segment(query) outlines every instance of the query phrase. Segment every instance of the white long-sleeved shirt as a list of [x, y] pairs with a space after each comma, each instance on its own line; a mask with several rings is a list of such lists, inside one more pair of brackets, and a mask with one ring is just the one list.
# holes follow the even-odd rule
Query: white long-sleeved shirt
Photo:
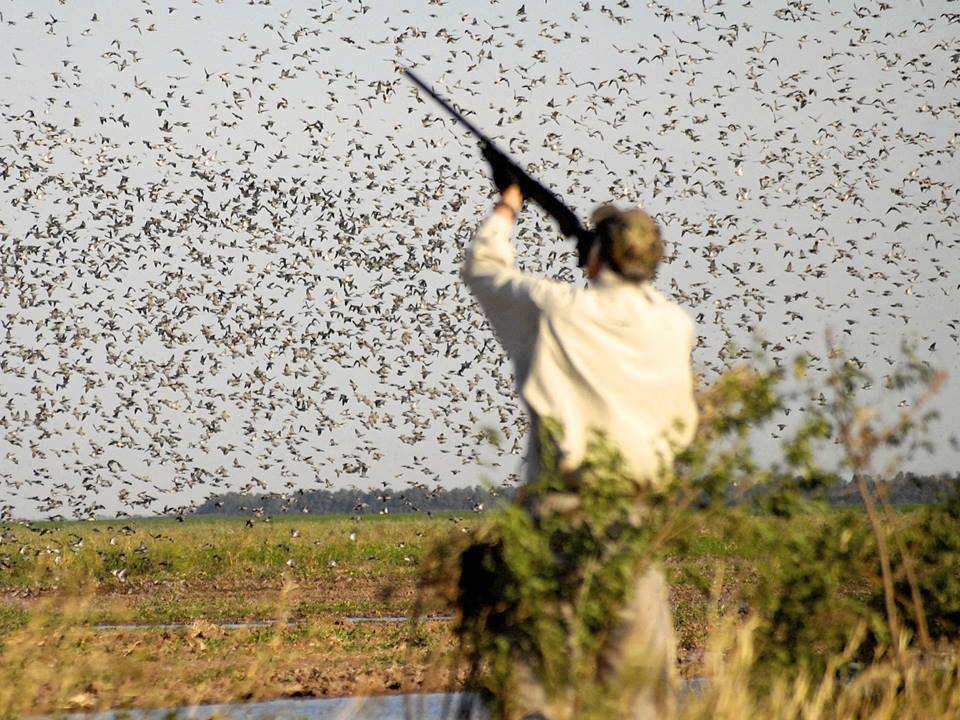
[[562, 425], [561, 470], [573, 471], [582, 463], [592, 430], [599, 431], [622, 452], [629, 473], [639, 482], [656, 484], [661, 468], [669, 465], [675, 451], [687, 446], [695, 433], [697, 413], [693, 395], [691, 355], [695, 340], [693, 323], [683, 311], [647, 283], [630, 282], [605, 267], [589, 289], [523, 273], [515, 265], [515, 251], [510, 239], [513, 223], [496, 212], [481, 225], [467, 251], [462, 274], [513, 363], [516, 386], [532, 420], [527, 459], [527, 481], [535, 480], [539, 469], [538, 429], [542, 418], [551, 418]]

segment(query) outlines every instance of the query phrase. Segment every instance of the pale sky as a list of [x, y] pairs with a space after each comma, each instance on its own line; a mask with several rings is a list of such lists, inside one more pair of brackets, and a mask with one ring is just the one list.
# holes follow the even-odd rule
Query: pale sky
[[[0, 504], [14, 517], [163, 512], [227, 490], [273, 491], [425, 482], [432, 487], [502, 481], [519, 472], [523, 422], [503, 356], [458, 278], [463, 246], [492, 203], [485, 167], [472, 141], [398, 75], [400, 66], [413, 66], [585, 217], [601, 201], [643, 205], [663, 222], [672, 257], [656, 283], [698, 321], [697, 368], [708, 378], [737, 358], [730, 341], [787, 362], [803, 349], [825, 359], [828, 328], [877, 380], [863, 395], [892, 413], [905, 398], [882, 387], [903, 340], [916, 342], [920, 358], [951, 373], [935, 405], [943, 415], [930, 434], [936, 449], [904, 461], [904, 470], [955, 471], [958, 369], [957, 94], [959, 43], [953, 3], [811, 3], [806, 17], [771, 3], [489, 3], [247, 3], [169, 0], [162, 4], [16, 0], [0, 3], [0, 195], [2, 362], [0, 369]], [[579, 281], [570, 247], [535, 208], [526, 209], [515, 238], [526, 269]], [[487, 426], [507, 435], [498, 451], [479, 438]], [[775, 437], [759, 442], [762, 454], [775, 455]]]

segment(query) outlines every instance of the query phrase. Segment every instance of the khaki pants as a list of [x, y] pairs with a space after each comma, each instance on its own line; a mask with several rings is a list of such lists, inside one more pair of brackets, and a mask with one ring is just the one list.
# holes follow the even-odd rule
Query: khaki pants
[[[607, 643], [600, 654], [596, 679], [598, 689], [615, 709], [615, 716], [609, 720], [654, 720], [671, 717], [675, 709], [676, 649], [666, 583], [662, 572], [656, 567], [646, 570], [636, 581], [632, 595], [617, 613], [617, 618]], [[571, 688], [557, 697], [549, 698], [524, 659], [517, 657], [513, 664], [513, 688], [506, 702], [505, 720], [520, 720], [524, 718], [541, 716], [547, 720], [575, 720], [578, 714], [575, 707], [576, 688]], [[583, 708], [583, 712], [590, 714], [590, 708]]]

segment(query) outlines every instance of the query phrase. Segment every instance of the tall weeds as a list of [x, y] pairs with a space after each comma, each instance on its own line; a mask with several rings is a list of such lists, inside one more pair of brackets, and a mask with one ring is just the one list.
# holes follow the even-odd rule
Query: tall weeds
[[[576, 510], [535, 525], [519, 507], [498, 512], [478, 534], [441, 547], [429, 558], [423, 577], [425, 589], [458, 607], [457, 630], [463, 652], [475, 673], [474, 686], [488, 693], [495, 718], [506, 711], [516, 652], [533, 658], [540, 682], [579, 718], [612, 717], [609, 687], [597, 680], [598, 650], [638, 568], [686, 554], [707, 527], [723, 541], [764, 558], [754, 577], [738, 580], [739, 597], [722, 612], [713, 613], [711, 639], [701, 669], [708, 679], [708, 691], [685, 704], [682, 717], [858, 718], [863, 717], [955, 717], [958, 700], [956, 623], [960, 606], [960, 516], [957, 489], [944, 488], [945, 501], [908, 518], [890, 505], [876, 467], [878, 455], [914, 444], [935, 416], [924, 408], [943, 382], [943, 376], [909, 355], [887, 385], [914, 395], [887, 423], [879, 410], [862, 403], [857, 391], [871, 382], [857, 363], [830, 347], [829, 398], [818, 388], [804, 387], [806, 359], [793, 364], [794, 389], [786, 393], [784, 368], [734, 368], [700, 395], [701, 424], [696, 442], [679, 456], [662, 492], [626, 487], [616, 451], [597, 438], [577, 479], [560, 478], [546, 452], [543, 475], [533, 492], [569, 499]], [[776, 462], [764, 465], [755, 458], [755, 439], [781, 411], [793, 410], [802, 398], [808, 399]], [[830, 509], [822, 498], [822, 488], [845, 474], [857, 485], [863, 505], [860, 511]], [[724, 585], [714, 567], [685, 568], [685, 579], [705, 588]], [[540, 444], [549, 451], [550, 436]], [[564, 566], [575, 557], [576, 569]]]

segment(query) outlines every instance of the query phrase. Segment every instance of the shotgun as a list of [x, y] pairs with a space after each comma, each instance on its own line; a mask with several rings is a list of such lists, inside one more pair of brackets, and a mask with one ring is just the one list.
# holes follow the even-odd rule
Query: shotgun
[[540, 206], [546, 214], [552, 217], [558, 224], [561, 234], [565, 237], [575, 239], [577, 244], [578, 267], [583, 267], [586, 263], [595, 234], [584, 226], [574, 212], [559, 199], [554, 193], [528, 174], [492, 142], [488, 137], [450, 105], [409, 69], [404, 69], [405, 75], [422, 90], [430, 96], [456, 120], [469, 130], [479, 141], [483, 154], [493, 168], [511, 176], [516, 180], [524, 197], [528, 198]]

